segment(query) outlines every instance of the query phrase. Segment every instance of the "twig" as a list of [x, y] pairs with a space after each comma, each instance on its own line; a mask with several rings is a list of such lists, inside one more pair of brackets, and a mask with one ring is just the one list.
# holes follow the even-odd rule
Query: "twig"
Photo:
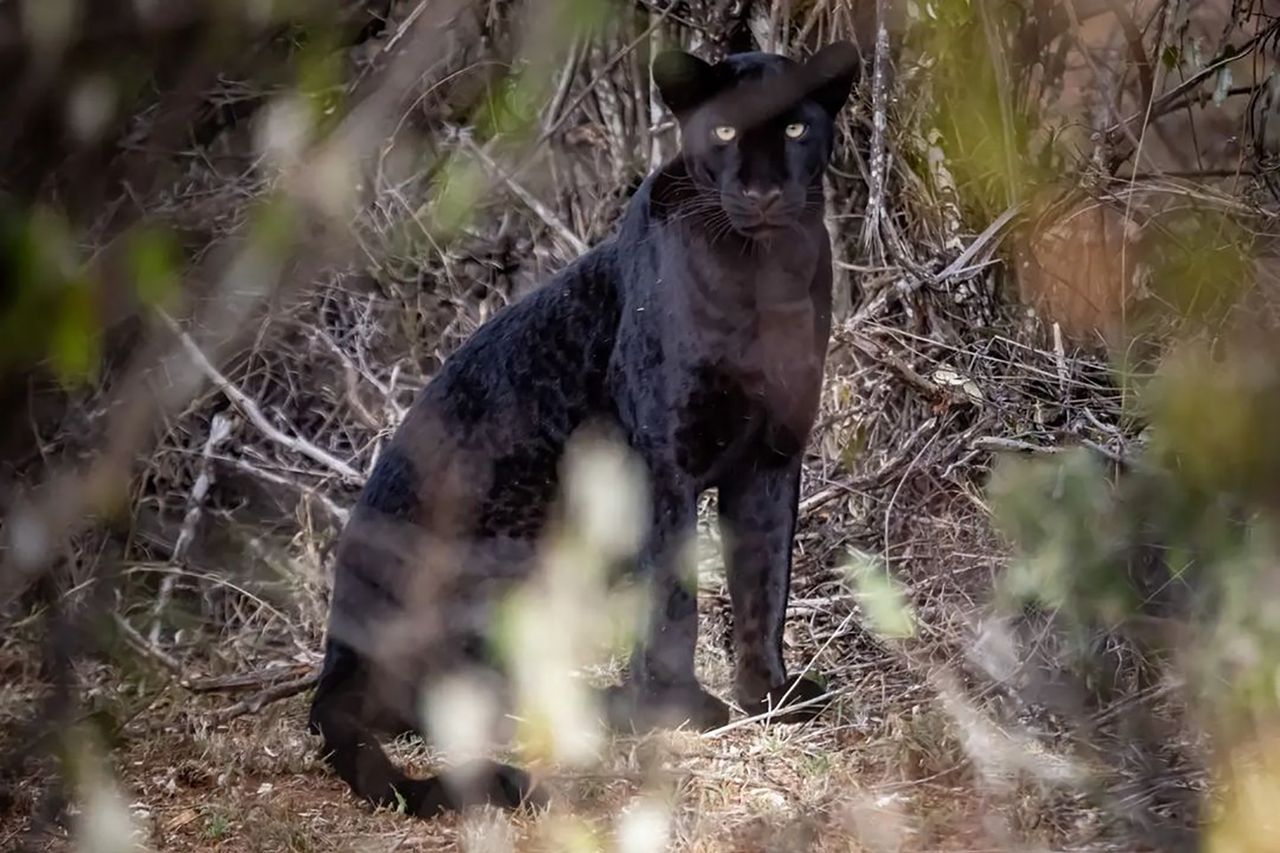
[[315, 685], [319, 677], [319, 672], [313, 672], [303, 677], [267, 688], [226, 708], [213, 712], [212, 717], [215, 722], [224, 723], [248, 713], [256, 713], [268, 705], [303, 692]]
[[854, 487], [850, 484], [841, 484], [825, 488], [804, 499], [799, 502], [797, 513], [799, 518], [803, 520], [812, 513], [831, 503], [836, 499], [853, 491]]
[[[849, 273], [851, 265], [840, 259], [843, 248], [839, 239], [831, 239], [831, 245], [833, 272], [832, 290], [833, 298], [832, 313], [839, 318], [844, 318], [852, 312], [853, 296], [852, 279]], [[839, 230], [834, 202], [829, 193], [824, 202], [824, 223], [829, 234], [834, 235], [839, 234]]]
[[[660, 93], [656, 83], [651, 74], [646, 74], [646, 97], [648, 109], [647, 121], [648, 151], [648, 167], [650, 172], [657, 171], [663, 164], [663, 149], [661, 137], [664, 116]], [[651, 56], [656, 56], [659, 51], [660, 43], [659, 33], [655, 31], [650, 34], [649, 49]], [[653, 14], [651, 10], [648, 14], [651, 18]]]
[[888, 366], [904, 380], [932, 402], [939, 403], [948, 400], [968, 400], [962, 395], [953, 394], [947, 389], [920, 374], [881, 344], [855, 332], [850, 338], [850, 342], [859, 350], [868, 356]]
[[1088, 438], [1082, 438], [1080, 440], [1082, 445], [1113, 462], [1121, 466], [1128, 467], [1132, 465], [1133, 461], [1122, 453], [1113, 450], [1103, 445]]
[[1008, 451], [1033, 454], [1054, 455], [1068, 452], [1070, 448], [1052, 445], [1039, 445], [1029, 442], [1012, 438], [993, 436], [985, 436], [974, 439], [972, 446], [977, 449], [991, 451]]
[[889, 43], [887, 24], [888, 0], [876, 0], [876, 38], [873, 65], [872, 100], [872, 137], [870, 145], [870, 176], [867, 205], [862, 234], [862, 246], [874, 262], [883, 259], [884, 251], [880, 230], [885, 198], [886, 170], [886, 152], [885, 137], [887, 131]]
[[347, 402], [366, 427], [376, 431], [384, 428], [385, 424], [368, 409], [360, 398], [357, 383], [357, 377], [362, 375], [374, 385], [385, 398], [389, 396], [387, 388], [378, 383], [373, 377], [362, 374], [358, 367], [350, 357], [328, 334], [318, 330], [315, 337], [325, 344], [341, 363], [343, 367], [345, 389]]
[[1253, 177], [1257, 174], [1254, 170], [1246, 168], [1226, 168], [1222, 169], [1203, 169], [1173, 170], [1154, 172], [1136, 172], [1126, 176], [1116, 176], [1118, 180], [1126, 182], [1165, 179], [1181, 179], [1194, 180], [1198, 179], [1245, 178]]
[[[1142, 102], [1149, 102], [1153, 94], [1154, 78], [1151, 63], [1142, 41], [1142, 34], [1129, 12], [1120, 4], [1119, 0], [1106, 0], [1107, 5], [1119, 24], [1132, 58], [1137, 68], [1142, 92]], [[1074, 2], [1069, 4], [1074, 7]]]
[[[202, 451], [199, 473], [187, 498], [186, 509], [179, 533], [171, 553], [170, 561], [176, 564], [181, 562], [195, 537], [195, 531], [201, 515], [205, 498], [213, 481], [212, 460], [216, 449], [229, 438], [232, 428], [232, 420], [223, 413], [216, 413], [211, 420], [209, 433]], [[177, 576], [169, 575], [162, 580], [152, 611], [152, 621], [148, 638], [151, 645], [158, 646], [161, 627], [161, 618], [171, 599]]]
[[[1173, 89], [1150, 102], [1150, 108], [1135, 113], [1109, 128], [1103, 134], [1105, 140], [1110, 144], [1116, 144], [1134, 122], [1146, 118], [1150, 120], [1180, 107], [1182, 102], [1175, 102], [1178, 98], [1195, 89], [1204, 81], [1232, 62], [1252, 51], [1259, 42], [1271, 32], [1269, 28], [1257, 34], [1238, 47], [1229, 46], [1215, 59], [1199, 71], [1193, 74]], [[1121, 158], [1118, 151], [1112, 158], [1113, 168], [1127, 158], [1127, 153]]]
[[826, 11], [828, 0], [817, 0], [810, 9], [799, 31], [791, 42], [796, 45], [803, 45], [820, 18], [821, 14]]
[[920, 424], [906, 440], [901, 443], [896, 453], [874, 473], [831, 485], [800, 501], [798, 507], [798, 517], [802, 522], [810, 515], [829, 504], [842, 495], [874, 488], [882, 484], [906, 463], [908, 457], [914, 450], [916, 443], [927, 433], [933, 430], [938, 425], [937, 418], [929, 418]]
[[226, 460], [241, 470], [275, 484], [289, 487], [302, 492], [303, 496], [310, 500], [316, 500], [326, 511], [330, 513], [339, 525], [344, 525], [349, 517], [349, 511], [335, 503], [332, 499], [318, 490], [304, 485], [279, 475], [254, 466], [242, 459], [229, 456]]
[[985, 253], [988, 258], [999, 244], [998, 237], [1022, 210], [1024, 205], [1020, 203], [1010, 206], [994, 220], [943, 270], [935, 276], [938, 281], [943, 282], [961, 273], [982, 266], [974, 261], [980, 253]]
[[186, 570], [166, 564], [149, 564], [139, 563], [126, 570], [126, 574], [145, 573], [172, 573], [188, 578], [207, 582], [229, 589], [250, 600], [285, 624], [290, 624], [289, 618], [270, 602], [241, 585], [237, 584], [229, 579], [212, 573]]
[[276, 427], [269, 421], [255, 402], [216, 368], [186, 332], [181, 329], [175, 320], [162, 310], [157, 309], [157, 313], [178, 339], [184, 349], [195, 364], [249, 420], [260, 431], [270, 440], [288, 449], [307, 457], [338, 474], [351, 483], [359, 485], [363, 479], [357, 471], [346, 463], [305, 439], [288, 435]]
[[383, 49], [383, 53], [389, 53], [394, 49], [396, 45], [412, 27], [428, 4], [429, 0], [420, 0], [416, 7], [410, 12], [398, 27], [396, 31], [388, 40]]
[[169, 672], [179, 676], [181, 682], [185, 683], [182, 677], [183, 670], [181, 664], [175, 659], [150, 643], [119, 613], [113, 612], [112, 617], [117, 627], [130, 645], [134, 647], [137, 651], [160, 665]]
[[588, 244], [568, 227], [556, 214], [544, 205], [530, 192], [491, 158], [465, 134], [460, 134], [459, 138], [462, 145], [475, 156], [490, 173], [504, 182], [521, 201], [578, 254], [585, 254], [589, 249]]
[[[1070, 452], [1075, 448], [1069, 446], [1053, 445], [1039, 445], [1029, 442], [1012, 438], [993, 436], [975, 438], [971, 445], [976, 449], [997, 452], [1013, 452], [1044, 455], [1057, 455]], [[1122, 454], [1087, 438], [1080, 438], [1080, 445], [1117, 464], [1127, 467], [1131, 465], [1131, 460]]]
[[577, 69], [584, 43], [582, 38], [574, 37], [570, 44], [568, 54], [565, 60], [559, 83], [545, 109], [543, 127], [550, 127], [557, 119], [560, 108], [567, 96]]
[[204, 678], [187, 682], [183, 685], [193, 692], [211, 692], [241, 689], [251, 687], [259, 687], [264, 684], [272, 684], [287, 676], [293, 675], [297, 679], [299, 670], [305, 670], [309, 676], [314, 667], [304, 664], [289, 664], [272, 666], [251, 672]]
[[[782, 705], [742, 719], [733, 721], [721, 727], [702, 733], [701, 738], [706, 739], [711, 739], [755, 723], [789, 715], [798, 710], [814, 706], [829, 704], [835, 699], [851, 691], [844, 689], [830, 690], [816, 697], [799, 702]], [[857, 612], [855, 609], [850, 615]]]
[[[536, 151], [556, 133], [564, 123], [600, 83], [607, 78], [617, 65], [659, 29], [678, 4], [669, 2], [666, 7], [647, 28], [615, 55], [563, 109], [558, 119], [541, 133], [529, 150]], [[518, 177], [533, 159], [528, 158], [512, 171]]]
[[1060, 324], [1055, 321], [1052, 326], [1055, 362], [1058, 378], [1060, 391], [1065, 395], [1070, 376], [1066, 360], [1064, 341]]

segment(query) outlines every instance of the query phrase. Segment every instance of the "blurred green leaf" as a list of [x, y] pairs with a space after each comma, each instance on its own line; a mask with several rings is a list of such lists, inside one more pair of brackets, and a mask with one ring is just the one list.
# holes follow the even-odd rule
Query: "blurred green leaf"
[[[1058, 158], [1043, 148], [1033, 157], [1030, 142], [1039, 122], [1025, 95], [1026, 80], [1010, 79], [1007, 44], [1026, 11], [1017, 4], [989, 4], [984, 11], [966, 0], [936, 0], [929, 5], [929, 15], [920, 20], [910, 39], [931, 67], [927, 76], [932, 125], [938, 132], [937, 142], [946, 156], [946, 166], [975, 222], [988, 222], [1025, 194], [1032, 185], [1046, 178], [1038, 170], [1038, 163], [1056, 163]], [[982, 14], [990, 16], [985, 27]]]
[[24, 216], [11, 213], [0, 218], [0, 270], [10, 285], [0, 301], [0, 368], [47, 360], [62, 383], [73, 384], [93, 378], [98, 367], [100, 330], [95, 301], [95, 284], [83, 274], [80, 252], [72, 241], [67, 223], [61, 216], [45, 208], [36, 208]]
[[846, 569], [847, 576], [856, 591], [859, 604], [876, 633], [885, 638], [909, 638], [915, 635], [915, 618], [913, 610], [900, 584], [891, 576], [883, 562], [871, 555], [854, 554]]
[[62, 381], [69, 384], [91, 380], [96, 374], [99, 352], [99, 331], [92, 292], [87, 282], [68, 283], [64, 292], [58, 312], [54, 320], [50, 356], [56, 371]]
[[477, 136], [483, 141], [496, 137], [518, 138], [526, 134], [535, 126], [543, 100], [544, 79], [539, 79], [528, 73], [511, 76], [499, 82], [475, 118]]
[[1098, 618], [1108, 621], [1130, 611], [1133, 595], [1119, 555], [1123, 540], [1124, 514], [1117, 510], [1112, 487], [1104, 471], [1092, 454], [1084, 449], [1046, 459], [1000, 458], [992, 475], [988, 491], [997, 528], [1015, 546], [1018, 556], [1001, 583], [1000, 595], [1013, 610], [1027, 602], [1063, 610], [1068, 616], [1083, 621]]
[[1177, 210], [1153, 220], [1144, 239], [1144, 250], [1151, 266], [1150, 286], [1161, 305], [1189, 329], [1216, 330], [1253, 280], [1253, 238], [1230, 214], [1217, 209], [1191, 207]]
[[177, 292], [179, 285], [180, 251], [171, 232], [152, 227], [144, 227], [135, 231], [131, 238], [129, 254], [132, 269], [135, 293], [144, 304], [162, 307], [170, 303]]
[[312, 127], [323, 133], [333, 127], [341, 116], [345, 99], [346, 59], [345, 54], [336, 39], [337, 34], [332, 27], [318, 25], [309, 28], [305, 35], [303, 45], [295, 61], [298, 91], [311, 107]]
[[1239, 347], [1219, 353], [1208, 343], [1184, 343], [1168, 356], [1157, 378], [1148, 386], [1143, 400], [1153, 424], [1152, 450], [1162, 465], [1175, 473], [1179, 487], [1199, 496], [1225, 491], [1256, 499], [1268, 499], [1280, 494], [1280, 455], [1275, 446], [1274, 431], [1280, 420], [1280, 375], [1269, 352]]
[[475, 215], [477, 207], [487, 188], [487, 183], [482, 166], [472, 157], [454, 156], [443, 169], [438, 184], [438, 189], [430, 209], [432, 229], [438, 236], [446, 239], [461, 230]]
[[298, 215], [294, 204], [285, 198], [276, 196], [268, 199], [255, 210], [252, 219], [252, 233], [255, 243], [268, 253], [276, 257], [282, 257], [293, 249], [296, 235], [295, 230], [298, 226]]

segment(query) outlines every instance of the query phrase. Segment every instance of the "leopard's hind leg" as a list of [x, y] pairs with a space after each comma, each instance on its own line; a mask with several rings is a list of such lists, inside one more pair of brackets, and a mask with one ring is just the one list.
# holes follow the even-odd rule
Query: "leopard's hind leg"
[[418, 729], [414, 721], [388, 700], [387, 684], [378, 680], [383, 677], [352, 647], [331, 638], [328, 642], [323, 670], [311, 704], [310, 729], [324, 739], [323, 750], [326, 760], [357, 795], [376, 805], [401, 810], [416, 817], [431, 818], [447, 810], [459, 810], [471, 805], [488, 804], [510, 809], [528, 805], [541, 805], [545, 795], [535, 787], [527, 773], [510, 765], [489, 761], [476, 762], [424, 779], [410, 778], [392, 763], [375, 737], [375, 729]]

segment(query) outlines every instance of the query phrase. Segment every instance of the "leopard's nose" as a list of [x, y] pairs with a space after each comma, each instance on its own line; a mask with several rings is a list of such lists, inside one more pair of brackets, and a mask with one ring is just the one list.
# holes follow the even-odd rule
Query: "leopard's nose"
[[782, 191], [780, 187], [764, 188], [748, 187], [743, 189], [743, 194], [754, 203], [761, 205], [766, 205], [771, 204], [781, 197]]
[[762, 217], [769, 217], [774, 211], [781, 199], [782, 191], [779, 187], [766, 188], [748, 187], [743, 189], [743, 195], [751, 207]]

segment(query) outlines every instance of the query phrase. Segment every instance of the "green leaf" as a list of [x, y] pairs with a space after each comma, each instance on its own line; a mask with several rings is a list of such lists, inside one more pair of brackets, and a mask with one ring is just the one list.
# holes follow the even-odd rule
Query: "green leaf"
[[130, 249], [130, 263], [132, 268], [135, 294], [146, 305], [163, 306], [170, 302], [178, 290], [179, 278], [179, 254], [176, 242], [169, 232], [152, 228], [143, 228], [133, 234]]
[[452, 236], [470, 221], [482, 199], [486, 184], [482, 167], [473, 159], [455, 157], [444, 169], [438, 191], [432, 205], [433, 223], [439, 234]]
[[0, 224], [0, 272], [8, 281], [0, 316], [0, 364], [47, 361], [61, 382], [70, 384], [85, 381], [96, 374], [99, 351], [99, 333], [94, 283], [85, 276], [82, 258], [64, 218], [55, 211], [38, 207], [23, 215], [15, 215]]
[[67, 288], [54, 323], [49, 356], [59, 377], [64, 383], [73, 384], [90, 380], [96, 375], [99, 355], [99, 340], [96, 313], [91, 290], [87, 283], [78, 283]]
[[850, 581], [855, 588], [859, 604], [873, 629], [882, 637], [893, 638], [909, 638], [915, 635], [915, 616], [900, 584], [891, 576], [883, 562], [871, 555], [855, 554], [846, 571]]
[[1217, 76], [1217, 80], [1213, 97], [1213, 103], [1217, 106], [1221, 106], [1226, 100], [1233, 82], [1233, 75], [1230, 67], [1223, 67]]
[[840, 463], [846, 470], [851, 470], [864, 453], [867, 443], [867, 432], [864, 426], [860, 424], [852, 430], [849, 439], [842, 450], [840, 456]]
[[397, 788], [392, 785], [392, 791], [396, 801], [395, 813], [403, 815], [407, 814], [407, 801]]
[[292, 203], [285, 199], [277, 197], [268, 200], [253, 213], [253, 239], [256, 244], [271, 255], [284, 257], [293, 247], [298, 219], [297, 211]]

